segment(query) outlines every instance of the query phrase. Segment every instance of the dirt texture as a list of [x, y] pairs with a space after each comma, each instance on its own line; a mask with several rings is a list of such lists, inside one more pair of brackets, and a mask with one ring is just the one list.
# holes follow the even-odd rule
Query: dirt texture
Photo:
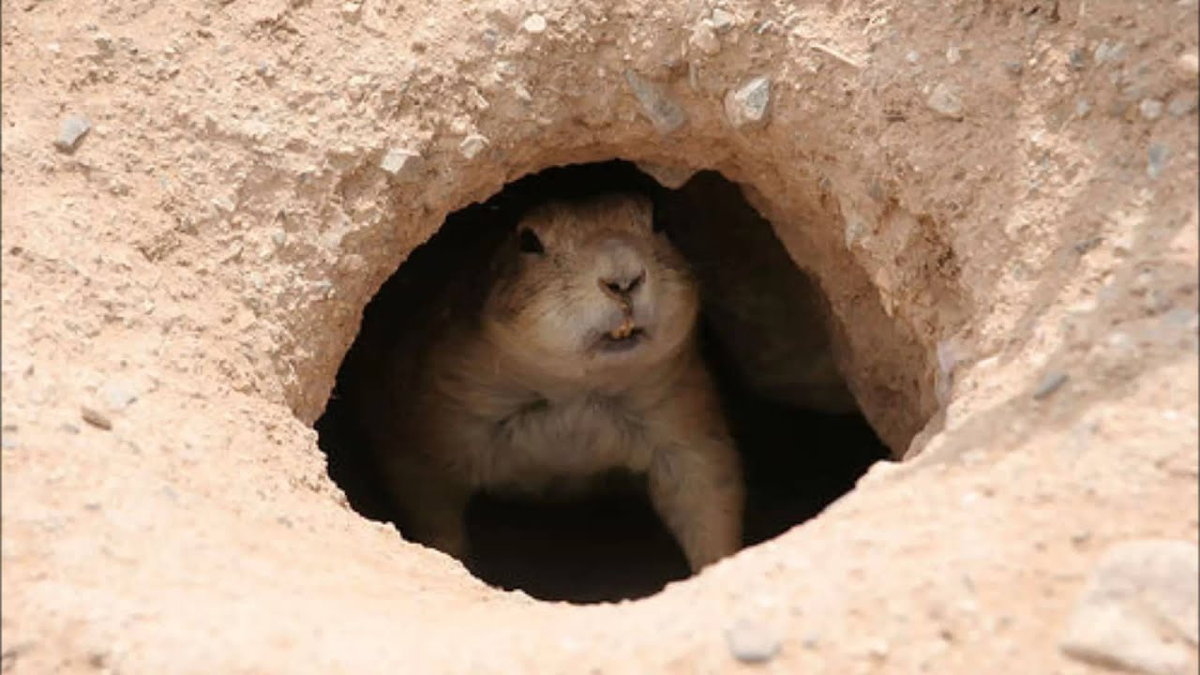
[[[1197, 2], [777, 2], [376, 2], [301, 0], [70, 3], [52, 0], [3, 0], [2, 375], [2, 670], [6, 672], [235, 673], [265, 672], [628, 673], [790, 672], [1089, 673], [1104, 667], [1154, 673], [1196, 673], [1194, 617], [1197, 526]], [[658, 166], [664, 176], [712, 168], [738, 184], [828, 299], [836, 363], [864, 414], [904, 464], [882, 463], [820, 517], [639, 602], [578, 607], [487, 588], [456, 563], [356, 514], [327, 475], [314, 430], [366, 302], [403, 259], [452, 212], [546, 166], [616, 157]], [[1145, 565], [1097, 563], [1134, 544]], [[1162, 611], [1136, 595], [1146, 588], [1184, 603]]]

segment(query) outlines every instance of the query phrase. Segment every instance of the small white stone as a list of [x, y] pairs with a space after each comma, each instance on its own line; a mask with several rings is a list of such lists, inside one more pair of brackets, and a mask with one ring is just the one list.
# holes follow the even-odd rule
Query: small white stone
[[525, 31], [531, 34], [539, 34], [545, 31], [547, 27], [547, 22], [544, 16], [537, 14], [532, 14], [524, 20], [522, 26]]
[[772, 660], [779, 652], [781, 648], [780, 638], [776, 631], [761, 623], [747, 620], [741, 620], [726, 629], [726, 641], [732, 655], [739, 661], [746, 663], [762, 663]]
[[1180, 71], [1186, 78], [1193, 79], [1200, 75], [1200, 56], [1193, 52], [1180, 55], [1177, 60], [1177, 66]]
[[1144, 119], [1151, 121], [1156, 120], [1162, 115], [1164, 108], [1164, 103], [1156, 99], [1148, 98], [1142, 100], [1139, 104], [1139, 112]]
[[469, 134], [461, 143], [459, 147], [461, 153], [465, 158], [469, 160], [473, 159], [481, 153], [490, 143], [485, 136], [478, 134]]
[[425, 163], [420, 154], [410, 150], [399, 148], [391, 148], [380, 162], [380, 168], [391, 177], [403, 181], [410, 181], [418, 177]]
[[712, 13], [710, 21], [713, 28], [718, 34], [722, 34], [732, 29], [736, 24], [736, 17], [731, 13], [722, 9], [715, 9]]

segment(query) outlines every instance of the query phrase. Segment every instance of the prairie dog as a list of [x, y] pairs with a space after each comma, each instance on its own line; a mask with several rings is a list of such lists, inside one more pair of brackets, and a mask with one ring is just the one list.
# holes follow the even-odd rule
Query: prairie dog
[[681, 254], [653, 226], [653, 203], [641, 194], [614, 194], [581, 201], [549, 203], [528, 212], [488, 257], [481, 278], [461, 284], [458, 296], [448, 295], [438, 317], [420, 328], [423, 340], [380, 340], [365, 347], [356, 392], [360, 421], [389, 491], [406, 524], [406, 536], [463, 559], [467, 552], [464, 513], [474, 491], [518, 491], [537, 494], [579, 486], [610, 470], [623, 468], [646, 476], [652, 505], [681, 546], [693, 571], [739, 550], [742, 542], [743, 487], [739, 459], [696, 342], [695, 327], [700, 299], [694, 278]]

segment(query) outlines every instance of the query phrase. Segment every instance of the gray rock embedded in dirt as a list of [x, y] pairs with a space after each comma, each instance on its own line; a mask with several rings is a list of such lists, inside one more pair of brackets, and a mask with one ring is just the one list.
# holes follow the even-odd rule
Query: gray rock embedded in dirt
[[934, 88], [927, 99], [927, 104], [932, 110], [945, 117], [958, 120], [963, 118], [963, 108], [960, 95], [954, 86], [944, 83], [939, 83]]
[[59, 134], [54, 143], [59, 150], [66, 152], [73, 152], [82, 138], [90, 131], [91, 125], [87, 118], [80, 116], [72, 116], [65, 119], [61, 125]]
[[1157, 179], [1165, 166], [1170, 153], [1168, 148], [1164, 145], [1157, 143], [1153, 143], [1148, 147], [1147, 158], [1147, 175], [1153, 179]]
[[727, 628], [725, 634], [727, 646], [734, 658], [745, 663], [763, 663], [771, 660], [780, 652], [781, 646], [780, 639], [776, 631], [761, 623], [744, 619], [736, 622]]
[[1069, 377], [1067, 373], [1060, 371], [1050, 371], [1044, 375], [1035, 388], [1032, 395], [1035, 400], [1041, 400], [1047, 398], [1058, 390], [1068, 381]]
[[1119, 62], [1124, 60], [1126, 49], [1124, 44], [1120, 43], [1113, 44], [1105, 40], [1099, 43], [1093, 51], [1093, 59], [1096, 63], [1101, 64], [1111, 62]]
[[658, 131], [663, 134], [668, 134], [684, 125], [687, 120], [687, 116], [683, 108], [677, 103], [666, 95], [658, 85], [644, 79], [631, 70], [626, 70], [624, 76], [647, 117]]
[[1180, 92], [1171, 98], [1167, 106], [1168, 113], [1174, 117], [1184, 117], [1197, 109], [1198, 99], [1196, 92]]
[[393, 179], [404, 182], [415, 180], [425, 164], [420, 154], [407, 149], [397, 148], [392, 148], [385, 155], [380, 163], [380, 168]]
[[727, 93], [724, 102], [726, 115], [732, 125], [737, 129], [762, 125], [766, 121], [769, 110], [771, 81], [768, 77], [760, 76], [752, 79], [740, 87]]
[[1093, 664], [1153, 675], [1174, 675], [1189, 672], [1200, 635], [1199, 603], [1200, 589], [1200, 557], [1196, 543], [1179, 540], [1137, 540], [1117, 544], [1103, 554], [1075, 608], [1060, 644], [1061, 650], [1070, 657]]

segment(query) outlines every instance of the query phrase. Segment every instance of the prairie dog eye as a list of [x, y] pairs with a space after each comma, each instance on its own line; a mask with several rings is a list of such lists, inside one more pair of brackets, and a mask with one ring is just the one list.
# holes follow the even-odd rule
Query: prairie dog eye
[[534, 231], [528, 228], [522, 228], [519, 233], [519, 247], [522, 253], [541, 254], [545, 253], [544, 247], [540, 239]]

